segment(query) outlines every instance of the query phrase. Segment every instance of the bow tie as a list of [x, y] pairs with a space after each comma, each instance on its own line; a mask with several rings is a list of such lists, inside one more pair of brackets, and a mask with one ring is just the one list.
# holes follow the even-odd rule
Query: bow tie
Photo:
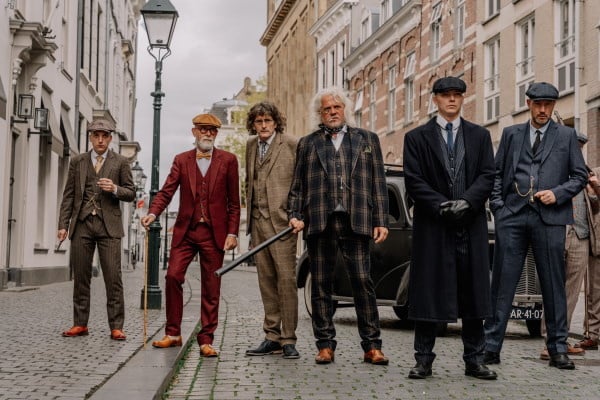
[[320, 124], [319, 127], [321, 130], [327, 134], [334, 135], [338, 134], [343, 129], [343, 125], [338, 127], [327, 127], [326, 125], [322, 124]]
[[210, 160], [211, 158], [212, 153], [210, 152], [205, 153], [197, 152], [196, 155], [196, 159], [206, 159]]

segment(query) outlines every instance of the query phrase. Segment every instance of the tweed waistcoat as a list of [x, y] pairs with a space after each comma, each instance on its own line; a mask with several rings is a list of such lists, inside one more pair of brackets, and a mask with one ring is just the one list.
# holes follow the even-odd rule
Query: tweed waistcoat
[[531, 203], [530, 200], [531, 194], [522, 196], [530, 190], [534, 193], [538, 191], [538, 174], [545, 140], [541, 140], [537, 153], [533, 155], [531, 143], [527, 132], [523, 143], [515, 172], [515, 179], [513, 187], [516, 183], [516, 187], [508, 192], [505, 202], [514, 213], [528, 205], [539, 212], [539, 206], [537, 202]]
[[326, 138], [327, 162], [327, 169], [329, 196], [329, 202], [328, 207], [330, 211], [341, 212], [349, 212], [350, 197], [349, 182], [349, 178], [351, 174], [351, 165], [352, 154], [351, 143], [349, 138], [349, 134], [345, 134], [342, 141], [341, 145], [337, 151], [330, 138]]
[[257, 218], [262, 215], [265, 218], [270, 218], [267, 196], [267, 173], [271, 167], [270, 145], [263, 160], [260, 160], [260, 157], [256, 157], [254, 169], [254, 178], [252, 182], [249, 183], [253, 185], [252, 196], [252, 217]]
[[87, 165], [85, 185], [83, 195], [83, 206], [77, 218], [81, 221], [85, 220], [95, 209], [97, 215], [102, 215], [101, 204], [102, 197], [97, 184], [98, 176], [95, 171], [91, 159], [85, 164]]
[[192, 220], [192, 226], [200, 222], [211, 223], [208, 205], [209, 183], [210, 182], [211, 168], [209, 167], [205, 176], [200, 172], [199, 168], [196, 168], [196, 198]]

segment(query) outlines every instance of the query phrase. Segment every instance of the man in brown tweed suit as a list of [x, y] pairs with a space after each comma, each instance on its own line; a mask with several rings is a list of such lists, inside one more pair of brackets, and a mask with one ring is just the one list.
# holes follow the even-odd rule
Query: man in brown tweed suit
[[67, 237], [67, 232], [71, 242], [70, 265], [74, 278], [74, 326], [68, 330], [63, 332], [63, 336], [68, 337], [87, 335], [90, 304], [90, 286], [94, 252], [97, 247], [106, 290], [108, 319], [112, 340], [125, 340], [126, 336], [123, 332], [124, 316], [124, 303], [121, 273], [121, 240], [124, 235], [120, 205], [120, 201], [129, 202], [135, 199], [135, 189], [129, 163], [126, 158], [108, 149], [115, 128], [111, 121], [104, 119], [97, 119], [88, 125], [89, 138], [93, 148], [91, 151], [75, 156], [71, 161], [61, 204], [57, 237], [62, 243]]
[[[251, 245], [256, 246], [287, 227], [287, 198], [292, 179], [295, 162], [296, 139], [284, 133], [286, 120], [276, 106], [268, 102], [260, 102], [250, 109], [247, 119], [247, 129], [252, 135], [247, 142], [246, 156], [247, 231], [251, 236]], [[246, 351], [246, 355], [255, 356], [283, 353], [283, 358], [299, 358], [299, 354], [295, 348], [296, 338], [295, 332], [298, 321], [298, 297], [295, 276], [297, 235], [288, 235], [255, 255], [259, 286], [265, 314], [263, 325], [265, 339], [257, 348]]]
[[389, 361], [381, 351], [380, 325], [374, 288], [370, 273], [370, 242], [380, 243], [386, 239], [388, 234], [388, 201], [382, 152], [378, 137], [375, 133], [351, 126], [353, 121], [351, 101], [341, 89], [329, 88], [321, 91], [313, 98], [311, 112], [316, 130], [299, 140], [294, 177], [288, 200], [290, 225], [295, 233], [305, 230], [310, 266], [312, 289], [312, 322], [318, 353], [315, 359], [317, 364], [328, 364], [334, 361], [336, 331], [333, 322], [333, 268], [338, 250], [342, 253], [352, 285], [358, 325], [365, 362], [378, 365], [387, 365]]

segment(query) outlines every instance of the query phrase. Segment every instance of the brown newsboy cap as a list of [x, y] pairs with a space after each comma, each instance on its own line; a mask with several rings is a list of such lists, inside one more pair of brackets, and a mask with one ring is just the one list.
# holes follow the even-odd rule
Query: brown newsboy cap
[[211, 114], [207, 113], [205, 114], [200, 114], [194, 117], [192, 121], [194, 125], [199, 125], [212, 126], [218, 128], [222, 127], [221, 126], [221, 121], [215, 116]]
[[113, 123], [112, 122], [108, 120], [103, 118], [99, 118], [94, 120], [88, 124], [87, 128], [87, 132], [98, 131], [103, 131], [111, 133], [115, 131], [115, 127]]

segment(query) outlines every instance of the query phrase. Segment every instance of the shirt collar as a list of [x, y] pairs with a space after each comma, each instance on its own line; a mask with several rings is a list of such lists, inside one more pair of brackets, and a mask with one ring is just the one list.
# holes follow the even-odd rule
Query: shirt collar
[[[276, 132], [274, 133], [265, 141], [263, 141], [265, 142], [270, 146], [272, 142], [273, 141], [276, 134], [277, 134]], [[264, 142], [260, 139], [260, 138], [258, 139], [258, 143]]]
[[460, 117], [459, 117], [452, 121], [446, 121], [446, 119], [439, 115], [436, 118], [436, 123], [444, 130], [445, 130], [448, 123], [452, 123], [453, 127], [453, 131], [459, 130], [458, 129], [460, 125]]
[[549, 120], [546, 124], [539, 128], [535, 128], [531, 123], [531, 121], [529, 121], [529, 130], [531, 134], [535, 134], [535, 133], [538, 129], [541, 133], [541, 136], [543, 136], [547, 130], [549, 126]]

